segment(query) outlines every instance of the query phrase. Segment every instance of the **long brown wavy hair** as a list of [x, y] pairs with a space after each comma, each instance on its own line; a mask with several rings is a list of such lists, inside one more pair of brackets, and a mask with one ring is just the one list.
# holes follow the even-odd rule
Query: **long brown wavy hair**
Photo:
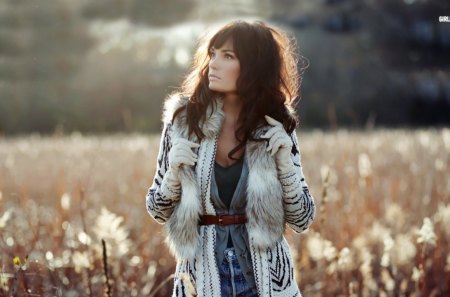
[[303, 72], [310, 64], [304, 63], [307, 59], [297, 53], [297, 47], [296, 42], [281, 30], [273, 26], [268, 26], [262, 21], [255, 21], [251, 23], [241, 20], [237, 20], [226, 24], [210, 37], [212, 33], [208, 34], [201, 38], [190, 71], [181, 85], [180, 90], [175, 92], [182, 96], [189, 97], [187, 107], [182, 107], [175, 111], [174, 118], [183, 108], [187, 108], [187, 117], [190, 136], [193, 131], [200, 140], [205, 136], [198, 125], [204, 122], [208, 105], [212, 102], [211, 98], [224, 94], [209, 89], [209, 81], [208, 77], [211, 46], [219, 48], [230, 39], [239, 62], [241, 71], [236, 83], [237, 93], [243, 104], [238, 120], [240, 125], [234, 135], [240, 143], [227, 154], [230, 159], [238, 160], [231, 156], [244, 146], [248, 139], [255, 141], [268, 141], [264, 139], [255, 139], [253, 134], [256, 129], [267, 124], [264, 115], [268, 115], [282, 123], [287, 133], [291, 134], [300, 122], [295, 107], [300, 99], [300, 88]]

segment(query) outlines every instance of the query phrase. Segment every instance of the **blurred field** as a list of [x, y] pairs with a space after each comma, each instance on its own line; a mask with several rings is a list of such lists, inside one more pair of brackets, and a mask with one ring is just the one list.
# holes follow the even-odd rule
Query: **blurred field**
[[[44, 137], [34, 136], [0, 139], [0, 296], [101, 296], [107, 294], [101, 238], [105, 239], [111, 296], [156, 296], [169, 296], [172, 288], [171, 276], [176, 265], [163, 242], [162, 228], [150, 218], [145, 207], [145, 196], [154, 174], [159, 135], [82, 136], [74, 134], [66, 137]], [[299, 235], [289, 230], [286, 235], [296, 262], [296, 276], [304, 296], [450, 296], [450, 129], [427, 130], [386, 130], [359, 132], [340, 131], [325, 133], [318, 131], [298, 133], [305, 177], [319, 210], [309, 232]]]

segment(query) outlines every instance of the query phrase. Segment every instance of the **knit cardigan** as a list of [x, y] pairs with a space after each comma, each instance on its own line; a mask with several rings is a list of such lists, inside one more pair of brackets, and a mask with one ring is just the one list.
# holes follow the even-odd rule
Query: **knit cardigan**
[[[224, 118], [223, 97], [213, 97], [207, 109], [206, 118], [200, 127], [205, 136], [200, 142], [195, 133], [188, 138], [187, 116], [185, 107], [173, 120], [174, 111], [179, 107], [186, 106], [189, 98], [178, 95], [171, 95], [164, 103], [162, 119], [163, 123], [162, 136], [160, 140], [156, 171], [153, 182], [146, 195], [146, 208], [153, 219], [164, 227], [166, 237], [165, 242], [176, 261], [176, 266], [172, 296], [220, 297], [220, 279], [215, 257], [215, 225], [199, 225], [199, 216], [203, 214], [217, 215], [210, 198], [211, 176], [214, 172], [214, 164], [218, 138]], [[288, 244], [284, 236], [286, 224], [297, 233], [302, 233], [311, 225], [316, 213], [314, 198], [310, 193], [302, 171], [300, 149], [295, 131], [290, 135], [293, 145], [291, 159], [294, 166], [291, 172], [278, 173], [274, 156], [266, 151], [268, 143], [247, 140], [246, 149], [248, 156], [249, 175], [246, 187], [247, 197], [246, 213], [248, 220], [246, 224], [256, 285], [259, 296], [301, 296], [294, 275], [294, 264]], [[170, 186], [166, 179], [169, 164], [168, 155], [173, 140], [179, 137], [201, 144], [193, 150], [198, 156], [195, 166], [182, 165], [178, 173], [179, 186]], [[271, 127], [268, 123], [253, 134], [256, 139]]]

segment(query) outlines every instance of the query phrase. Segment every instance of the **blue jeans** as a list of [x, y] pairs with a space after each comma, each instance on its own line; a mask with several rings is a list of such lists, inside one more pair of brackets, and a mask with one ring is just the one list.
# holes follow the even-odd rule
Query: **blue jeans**
[[224, 250], [224, 258], [219, 270], [221, 285], [221, 297], [258, 297], [257, 293], [253, 292], [251, 286], [250, 288], [241, 270], [236, 254], [234, 247], [231, 247]]

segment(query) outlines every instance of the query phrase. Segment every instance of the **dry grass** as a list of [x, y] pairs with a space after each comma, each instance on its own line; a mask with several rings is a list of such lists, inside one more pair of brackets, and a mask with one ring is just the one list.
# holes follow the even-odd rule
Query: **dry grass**
[[[73, 136], [60, 138], [21, 137], [0, 139], [0, 295], [31, 296], [105, 296], [110, 289], [109, 296], [148, 296], [175, 271], [175, 263], [163, 242], [161, 226], [152, 221], [145, 208], [145, 196], [154, 174], [159, 135], [149, 136], [138, 135], [95, 137]], [[334, 133], [299, 132], [304, 173], [319, 210], [316, 219], [308, 233], [298, 235], [289, 230], [286, 235], [296, 262], [296, 274], [302, 293], [306, 296], [450, 296], [450, 290], [450, 130], [386, 130], [367, 132], [338, 131]], [[167, 281], [154, 296], [170, 296], [173, 282]], [[106, 283], [106, 271], [110, 287]]]

